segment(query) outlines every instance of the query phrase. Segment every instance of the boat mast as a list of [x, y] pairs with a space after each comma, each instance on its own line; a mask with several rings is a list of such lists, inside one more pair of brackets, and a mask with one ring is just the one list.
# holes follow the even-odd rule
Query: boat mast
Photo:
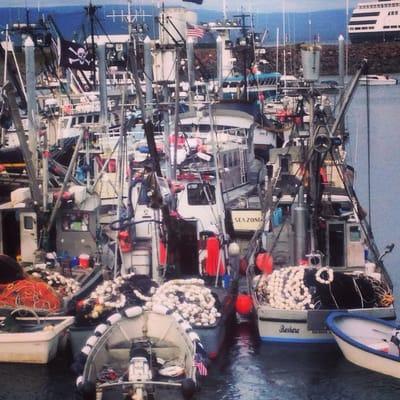
[[90, 6], [85, 7], [85, 9], [90, 19], [91, 40], [92, 58], [92, 81], [93, 89], [97, 88], [96, 87], [96, 75], [95, 54], [95, 47], [94, 28], [94, 24], [95, 14], [97, 10], [99, 7], [92, 4], [91, 0], [90, 0], [89, 5]]
[[286, 2], [287, 1], [283, 0], [283, 16], [282, 14], [283, 22], [283, 33], [282, 31], [283, 39], [283, 74], [285, 78], [284, 80], [284, 84], [285, 94], [286, 94], [287, 83], [286, 74], [287, 73], [286, 68]]
[[239, 18], [241, 19], [242, 33], [243, 37], [239, 40], [240, 47], [243, 55], [243, 69], [244, 91], [244, 95], [246, 100], [248, 100], [248, 93], [247, 70], [247, 57], [249, 48], [249, 44], [247, 36], [247, 31], [246, 18], [251, 17], [250, 13], [245, 15], [243, 11], [242, 14], [238, 15], [234, 15], [234, 18]]

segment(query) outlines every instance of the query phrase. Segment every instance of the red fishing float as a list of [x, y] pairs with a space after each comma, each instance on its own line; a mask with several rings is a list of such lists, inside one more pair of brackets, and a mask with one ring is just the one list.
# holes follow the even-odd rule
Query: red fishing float
[[239, 294], [236, 300], [235, 307], [236, 311], [241, 315], [246, 315], [250, 314], [253, 308], [253, 302], [251, 296], [247, 294]]
[[262, 272], [266, 274], [271, 274], [273, 270], [273, 256], [266, 252], [262, 253], [259, 253], [256, 257], [255, 263], [258, 269]]

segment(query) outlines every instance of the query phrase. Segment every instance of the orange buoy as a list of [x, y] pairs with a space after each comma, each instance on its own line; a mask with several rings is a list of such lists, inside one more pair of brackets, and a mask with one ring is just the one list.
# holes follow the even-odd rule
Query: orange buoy
[[258, 269], [262, 272], [266, 274], [271, 274], [273, 270], [273, 257], [267, 252], [263, 252], [265, 253], [259, 253], [256, 257], [255, 263]]
[[[224, 275], [225, 271], [224, 264], [223, 266], [223, 261], [220, 254], [220, 246], [218, 238], [214, 237], [208, 237], [206, 243], [207, 254], [206, 265], [206, 272], [208, 276], [214, 276], [214, 278], [217, 274], [220, 276]], [[218, 260], [220, 265], [218, 271]]]
[[118, 237], [120, 249], [122, 253], [124, 253], [131, 252], [133, 248], [129, 232], [128, 230], [123, 230], [118, 233]]
[[239, 294], [236, 300], [235, 307], [236, 311], [241, 315], [246, 315], [250, 314], [253, 308], [253, 302], [251, 296], [247, 294]]
[[161, 266], [165, 266], [167, 263], [167, 250], [165, 244], [161, 241], [160, 240], [159, 257], [159, 262]]

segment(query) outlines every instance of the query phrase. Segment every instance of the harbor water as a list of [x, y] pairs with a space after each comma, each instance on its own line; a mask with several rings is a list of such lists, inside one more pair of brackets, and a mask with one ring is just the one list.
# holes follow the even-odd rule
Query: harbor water
[[[400, 380], [375, 373], [350, 364], [334, 345], [282, 345], [261, 343], [258, 338], [256, 328], [250, 323], [235, 325], [221, 356], [209, 369], [209, 374], [195, 399], [232, 400], [246, 399], [279, 400], [303, 399], [312, 400], [320, 399], [329, 400], [362, 399], [396, 400], [400, 398]], [[369, 87], [370, 105], [371, 215], [372, 228], [380, 251], [388, 244], [395, 243], [394, 251], [384, 259], [394, 284], [397, 301], [397, 314], [400, 315], [400, 209], [398, 201], [400, 197], [400, 86]], [[0, 400], [59, 400], [75, 399], [75, 378], [69, 369], [71, 359], [61, 355], [47, 366], [0, 364]], [[364, 209], [368, 211], [367, 126], [366, 87], [359, 87], [356, 93], [345, 122], [351, 136], [351, 145], [348, 151], [349, 162], [356, 170], [356, 189]]]

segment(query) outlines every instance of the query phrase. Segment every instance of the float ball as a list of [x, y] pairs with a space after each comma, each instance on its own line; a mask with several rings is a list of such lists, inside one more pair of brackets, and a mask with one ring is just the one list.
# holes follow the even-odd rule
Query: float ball
[[236, 300], [236, 302], [235, 307], [237, 312], [241, 315], [247, 315], [251, 313], [253, 306], [253, 304], [251, 296], [247, 294], [239, 294]]
[[272, 273], [273, 269], [273, 259], [272, 255], [266, 252], [262, 252], [264, 253], [259, 253], [256, 257], [255, 263], [258, 269], [263, 273], [268, 275]]
[[239, 245], [235, 242], [233, 242], [229, 244], [228, 251], [229, 256], [235, 257], [233, 256], [239, 256], [240, 254], [240, 249]]

